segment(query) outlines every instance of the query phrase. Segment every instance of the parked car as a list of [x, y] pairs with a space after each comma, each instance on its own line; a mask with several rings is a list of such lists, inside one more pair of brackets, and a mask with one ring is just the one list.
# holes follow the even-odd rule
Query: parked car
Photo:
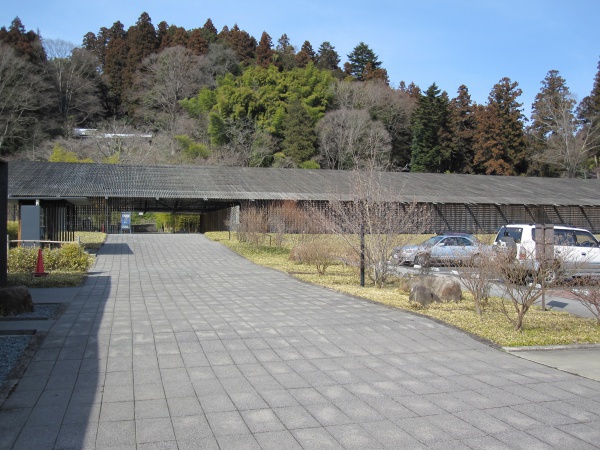
[[[553, 225], [553, 232], [554, 260], [551, 265], [554, 271], [552, 279], [561, 274], [569, 277], [580, 276], [600, 276], [600, 244], [591, 232], [583, 228], [579, 228], [563, 225]], [[539, 263], [536, 251], [536, 224], [510, 224], [500, 228], [495, 239], [494, 245], [500, 249], [507, 249], [514, 254], [515, 260], [533, 272], [539, 269]]]
[[430, 238], [420, 244], [397, 247], [392, 254], [392, 260], [395, 264], [402, 265], [418, 265], [424, 267], [434, 264], [447, 265], [458, 265], [470, 262], [477, 264], [477, 260], [484, 250], [484, 245], [475, 238], [472, 234], [464, 233], [445, 233]]

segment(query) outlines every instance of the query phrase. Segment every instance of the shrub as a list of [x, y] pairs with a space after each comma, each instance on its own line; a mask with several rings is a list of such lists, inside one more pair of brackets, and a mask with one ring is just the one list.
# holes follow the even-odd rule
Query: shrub
[[240, 211], [240, 221], [238, 229], [238, 238], [240, 242], [248, 243], [255, 246], [259, 246], [268, 230], [268, 217], [267, 212], [263, 209], [247, 208], [247, 209]]
[[327, 267], [335, 263], [335, 256], [336, 250], [332, 244], [326, 239], [318, 237], [314, 237], [294, 248], [292, 252], [299, 261], [303, 263], [313, 265], [316, 267], [318, 274], [324, 275]]
[[75, 235], [76, 240], [78, 239], [85, 249], [92, 249], [96, 250], [100, 248], [106, 239], [107, 234], [100, 232], [76, 232]]
[[37, 259], [37, 249], [26, 247], [17, 247], [9, 250], [8, 256], [7, 267], [9, 273], [23, 273], [21, 272], [33, 273], [35, 270]]
[[7, 224], [7, 233], [9, 237], [9, 240], [17, 240], [18, 238], [18, 222], [16, 221], [8, 221]]
[[[55, 249], [44, 249], [42, 253], [44, 264], [44, 268], [46, 272], [64, 272], [83, 273], [87, 272], [93, 263], [93, 257], [84, 252], [82, 248], [77, 244], [65, 244], [61, 248]], [[38, 254], [38, 249], [30, 247], [21, 247], [9, 250], [8, 261], [8, 273], [34, 273], [36, 269]]]

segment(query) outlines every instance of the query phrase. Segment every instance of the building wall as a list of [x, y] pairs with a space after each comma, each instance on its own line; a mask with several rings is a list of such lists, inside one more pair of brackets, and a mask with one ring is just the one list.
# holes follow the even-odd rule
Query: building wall
[[[508, 223], [542, 223], [567, 224], [588, 229], [600, 235], [600, 207], [515, 205], [471, 204], [453, 203], [455, 204], [427, 204], [422, 206], [427, 212], [425, 216], [429, 222], [422, 230], [428, 233], [436, 233], [449, 230], [476, 233], [493, 233], [500, 227]], [[325, 202], [265, 201], [246, 201], [235, 207], [229, 207], [229, 203], [224, 203], [224, 209], [201, 214], [200, 232], [217, 231], [235, 231], [245, 210], [264, 210], [268, 217], [265, 232], [306, 233], [319, 232], [319, 224], [314, 223], [313, 217], [305, 212], [311, 207], [325, 208]], [[73, 216], [69, 212], [68, 231], [105, 231], [111, 233], [119, 233], [120, 215], [122, 211], [133, 211], [133, 205], [131, 199], [111, 199], [98, 198], [90, 200], [91, 205], [73, 207]], [[49, 208], [44, 217], [52, 217], [52, 201], [43, 201], [43, 208]]]

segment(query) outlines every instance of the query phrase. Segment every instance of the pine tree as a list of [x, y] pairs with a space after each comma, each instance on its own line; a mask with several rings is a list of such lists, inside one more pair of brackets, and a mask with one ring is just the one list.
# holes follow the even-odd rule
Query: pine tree
[[158, 48], [159, 44], [156, 31], [149, 15], [145, 12], [141, 14], [135, 25], [129, 28], [126, 35], [127, 47], [127, 55], [125, 69], [123, 75], [123, 84], [125, 89], [129, 89], [132, 85], [135, 72], [144, 58], [155, 52]]
[[205, 23], [202, 28], [203, 37], [209, 44], [217, 42], [217, 30], [214, 26], [212, 21], [209, 17]]
[[47, 60], [45, 52], [41, 41], [41, 37], [36, 33], [32, 31], [27, 31], [18, 16], [12, 21], [8, 30], [4, 27], [0, 28], [0, 44], [4, 43], [13, 48], [17, 56], [22, 57], [37, 66], [41, 66]]
[[245, 31], [239, 29], [238, 25], [236, 23], [233, 28], [225, 33], [226, 26], [221, 33], [227, 45], [234, 50], [239, 59], [243, 65], [250, 65], [255, 59], [255, 53], [257, 45], [256, 40]]
[[207, 54], [209, 46], [208, 42], [204, 37], [204, 35], [201, 29], [195, 29], [191, 31], [187, 44], [187, 48], [197, 55], [203, 55]]
[[318, 54], [316, 57], [316, 66], [320, 69], [328, 70], [333, 71], [339, 70], [339, 66], [340, 60], [339, 54], [335, 51], [335, 47], [328, 42], [324, 41], [320, 46], [318, 50]]
[[158, 25], [156, 31], [157, 36], [157, 40], [159, 44], [158, 50], [161, 51], [170, 46], [170, 39], [171, 37], [169, 33], [169, 26], [166, 21], [161, 21]]
[[419, 99], [412, 118], [412, 124], [413, 138], [411, 146], [412, 153], [411, 158], [411, 172], [443, 172], [449, 169], [450, 146], [448, 141], [449, 113], [449, 102], [446, 92], [440, 94], [440, 90], [434, 82]]
[[305, 67], [311, 62], [315, 61], [315, 53], [309, 41], [304, 41], [300, 51], [296, 54], [295, 58], [297, 66], [301, 68]]
[[256, 64], [261, 67], [266, 68], [273, 63], [273, 59], [272, 40], [268, 33], [264, 31], [261, 36], [259, 43], [256, 49]]
[[106, 48], [104, 69], [103, 74], [107, 78], [110, 91], [109, 106], [112, 114], [115, 115], [119, 112], [122, 102], [124, 93], [126, 88], [125, 73], [128, 50], [126, 39], [126, 34], [122, 23], [118, 21], [106, 32]]
[[465, 85], [461, 85], [457, 92], [457, 97], [452, 100], [450, 105], [451, 109], [450, 119], [451, 121], [451, 148], [450, 165], [449, 170], [454, 173], [473, 173], [473, 158], [474, 156], [473, 145], [475, 129], [475, 122], [474, 107], [469, 94], [468, 89]]
[[379, 69], [382, 63], [378, 59], [377, 55], [373, 51], [368, 45], [361, 41], [348, 56], [348, 62], [345, 66], [345, 70], [348, 74], [361, 81], [364, 80], [365, 70], [370, 63], [370, 70], [373, 71]]
[[484, 106], [477, 109], [476, 120], [476, 128], [474, 144], [474, 163], [477, 173], [500, 175], [516, 175], [525, 173], [527, 169], [526, 144], [523, 123], [522, 104], [517, 101], [522, 92], [517, 83], [505, 77], [497, 84], [493, 88], [488, 98], [488, 103]]
[[363, 73], [363, 77], [364, 81], [377, 81], [385, 83], [387, 85], [389, 85], [389, 78], [386, 69], [374, 69], [371, 63], [367, 63], [367, 64]]
[[275, 50], [276, 56], [276, 63], [280, 70], [288, 71], [292, 69], [296, 66], [295, 55], [295, 49], [291, 44], [287, 34], [283, 34], [278, 41], [278, 44]]

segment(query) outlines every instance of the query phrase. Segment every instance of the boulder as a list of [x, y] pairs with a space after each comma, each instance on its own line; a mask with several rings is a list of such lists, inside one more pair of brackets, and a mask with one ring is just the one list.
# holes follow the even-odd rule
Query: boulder
[[425, 286], [421, 285], [416, 285], [411, 288], [409, 296], [409, 301], [418, 303], [422, 306], [427, 306], [435, 302], [440, 302], [440, 298], [431, 290]]
[[0, 288], [0, 311], [2, 311], [3, 315], [10, 316], [28, 312], [34, 312], [34, 306], [32, 297], [27, 287], [23, 286]]
[[425, 275], [423, 276], [417, 276], [412, 278], [409, 283], [411, 290], [415, 286], [419, 285], [429, 288], [441, 301], [450, 302], [459, 302], [462, 298], [462, 290], [459, 282], [454, 277], [446, 276]]

